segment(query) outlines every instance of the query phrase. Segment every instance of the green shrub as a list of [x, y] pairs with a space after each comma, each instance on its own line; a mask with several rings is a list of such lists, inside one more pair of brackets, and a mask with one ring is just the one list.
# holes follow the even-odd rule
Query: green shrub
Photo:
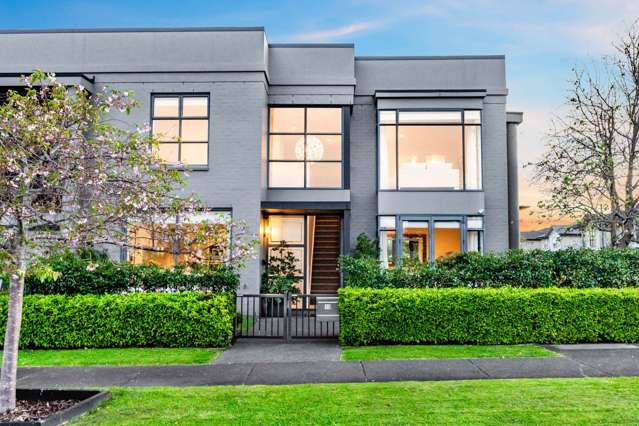
[[544, 288], [551, 287], [590, 288], [598, 287], [605, 288], [639, 287], [639, 249], [607, 249], [596, 251], [588, 249], [568, 249], [553, 252], [538, 250], [525, 251], [519, 250], [510, 250], [500, 254], [491, 254], [467, 253], [454, 255], [447, 259], [437, 261], [435, 265], [421, 264], [405, 261], [403, 266], [394, 270], [384, 270], [376, 259], [343, 256], [341, 265], [345, 275], [345, 285], [349, 287], [392, 288], [420, 288], [469, 287], [473, 288], [494, 287]]
[[[230, 344], [233, 334], [233, 319], [235, 314], [234, 297], [228, 293], [209, 294], [189, 293], [172, 294], [154, 293], [137, 293], [124, 295], [83, 295], [73, 296], [51, 295], [37, 295], [25, 296], [20, 344], [21, 348], [88, 348], [160, 346], [165, 347], [224, 347]], [[3, 295], [0, 299], [0, 332], [4, 333], [7, 315], [7, 297]]]
[[339, 299], [340, 323], [340, 342], [346, 345], [364, 345], [376, 343], [430, 343], [434, 344], [449, 343], [492, 344], [605, 342], [639, 342], [639, 289], [514, 289], [510, 288], [477, 290], [473, 289], [367, 289], [345, 288], [340, 290]]
[[196, 269], [188, 272], [183, 269], [177, 268], [172, 270], [153, 265], [136, 265], [125, 262], [115, 262], [106, 258], [83, 254], [79, 255], [70, 252], [66, 252], [50, 258], [46, 261], [54, 270], [62, 273], [58, 279], [41, 281], [33, 274], [27, 274], [24, 291], [28, 294], [63, 294], [67, 295], [82, 294], [98, 294], [121, 293], [136, 291], [190, 291], [205, 290], [218, 292], [227, 291], [235, 291], [239, 284], [239, 278], [236, 271], [223, 265], [210, 268]]

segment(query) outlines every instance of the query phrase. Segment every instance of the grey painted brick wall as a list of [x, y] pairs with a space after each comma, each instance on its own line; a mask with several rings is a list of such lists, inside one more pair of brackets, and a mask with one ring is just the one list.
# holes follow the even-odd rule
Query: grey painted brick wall
[[371, 97], [356, 97], [356, 101], [352, 108], [351, 123], [350, 154], [351, 208], [350, 233], [351, 247], [354, 247], [355, 238], [361, 233], [365, 233], [374, 238], [376, 234], [377, 222], [376, 217], [377, 213], [376, 138], [376, 108]]
[[505, 97], [497, 96], [488, 96], [485, 101], [482, 119], [483, 123], [482, 130], [483, 183], [485, 196], [485, 251], [500, 251], [508, 249], [508, 190], [506, 124]]
[[[209, 171], [190, 171], [186, 193], [195, 193], [209, 208], [231, 208], [234, 219], [245, 221], [253, 234], [259, 234], [261, 201], [263, 189], [263, 159], [261, 150], [267, 103], [266, 87], [261, 74], [255, 73], [251, 79], [244, 74], [235, 76], [235, 82], [225, 78], [217, 82], [218, 74], [208, 75], [209, 82], [191, 81], [188, 75], [175, 75], [175, 82], [155, 82], [151, 76], [141, 76], [140, 81], [117, 82], [117, 76], [96, 79], [96, 86], [106, 85], [122, 89], [133, 90], [141, 107], [133, 111], [132, 115], [126, 118], [130, 123], [144, 123], [149, 121], [151, 94], [156, 93], [206, 93], [210, 95], [209, 150]], [[241, 291], [247, 293], [259, 293], [260, 259], [251, 259], [242, 271], [241, 282]]]

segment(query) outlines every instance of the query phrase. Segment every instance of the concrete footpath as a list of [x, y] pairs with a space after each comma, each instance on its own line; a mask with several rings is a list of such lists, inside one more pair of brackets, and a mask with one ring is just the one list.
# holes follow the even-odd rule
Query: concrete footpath
[[19, 368], [17, 385], [21, 388], [60, 388], [134, 386], [179, 386], [338, 383], [446, 380], [529, 378], [563, 378], [639, 376], [639, 345], [571, 345], [545, 346], [560, 356], [541, 358], [494, 358], [396, 361], [339, 361], [340, 349], [335, 343], [266, 343], [240, 342], [219, 356], [213, 364], [205, 365], [117, 367], [45, 367]]

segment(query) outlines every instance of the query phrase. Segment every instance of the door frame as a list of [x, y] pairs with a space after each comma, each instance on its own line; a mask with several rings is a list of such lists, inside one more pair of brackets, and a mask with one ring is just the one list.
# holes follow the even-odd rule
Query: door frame
[[[349, 222], [348, 218], [349, 214], [347, 210], [320, 210], [322, 211], [306, 210], [270, 211], [262, 210], [262, 220], [265, 221], [264, 225], [268, 230], [268, 220], [269, 216], [304, 216], [304, 236], [303, 251], [304, 255], [302, 276], [303, 282], [303, 290], [302, 294], [308, 294], [307, 272], [308, 238], [308, 216], [338, 216], [340, 219], [340, 241], [339, 245], [340, 251], [339, 256], [344, 255], [349, 249], [347, 233], [346, 233]], [[270, 232], [264, 231], [262, 237], [262, 242], [264, 261], [268, 263], [270, 248], [279, 246], [270, 242]], [[343, 273], [340, 267], [339, 276], [339, 288], [343, 288]], [[292, 247], [300, 247], [300, 244], [293, 244]], [[261, 265], [261, 271], [263, 272], [264, 265]]]

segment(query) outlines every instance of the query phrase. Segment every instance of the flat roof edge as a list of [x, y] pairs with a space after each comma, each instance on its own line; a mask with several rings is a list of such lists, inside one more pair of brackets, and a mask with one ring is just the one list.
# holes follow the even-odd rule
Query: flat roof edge
[[268, 43], [269, 48], [355, 48], [354, 43]]
[[128, 28], [77, 28], [55, 29], [0, 29], [0, 34], [46, 34], [50, 33], [54, 34], [61, 33], [110, 33], [163, 32], [245, 32], [256, 31], [265, 32], [264, 27], [177, 27], [173, 28], [165, 27], [141, 27], [139, 28], [132, 27]]
[[505, 55], [452, 55], [448, 56], [355, 56], [355, 61], [381, 61], [404, 60], [484, 60], [488, 59], [501, 60], [505, 60]]

